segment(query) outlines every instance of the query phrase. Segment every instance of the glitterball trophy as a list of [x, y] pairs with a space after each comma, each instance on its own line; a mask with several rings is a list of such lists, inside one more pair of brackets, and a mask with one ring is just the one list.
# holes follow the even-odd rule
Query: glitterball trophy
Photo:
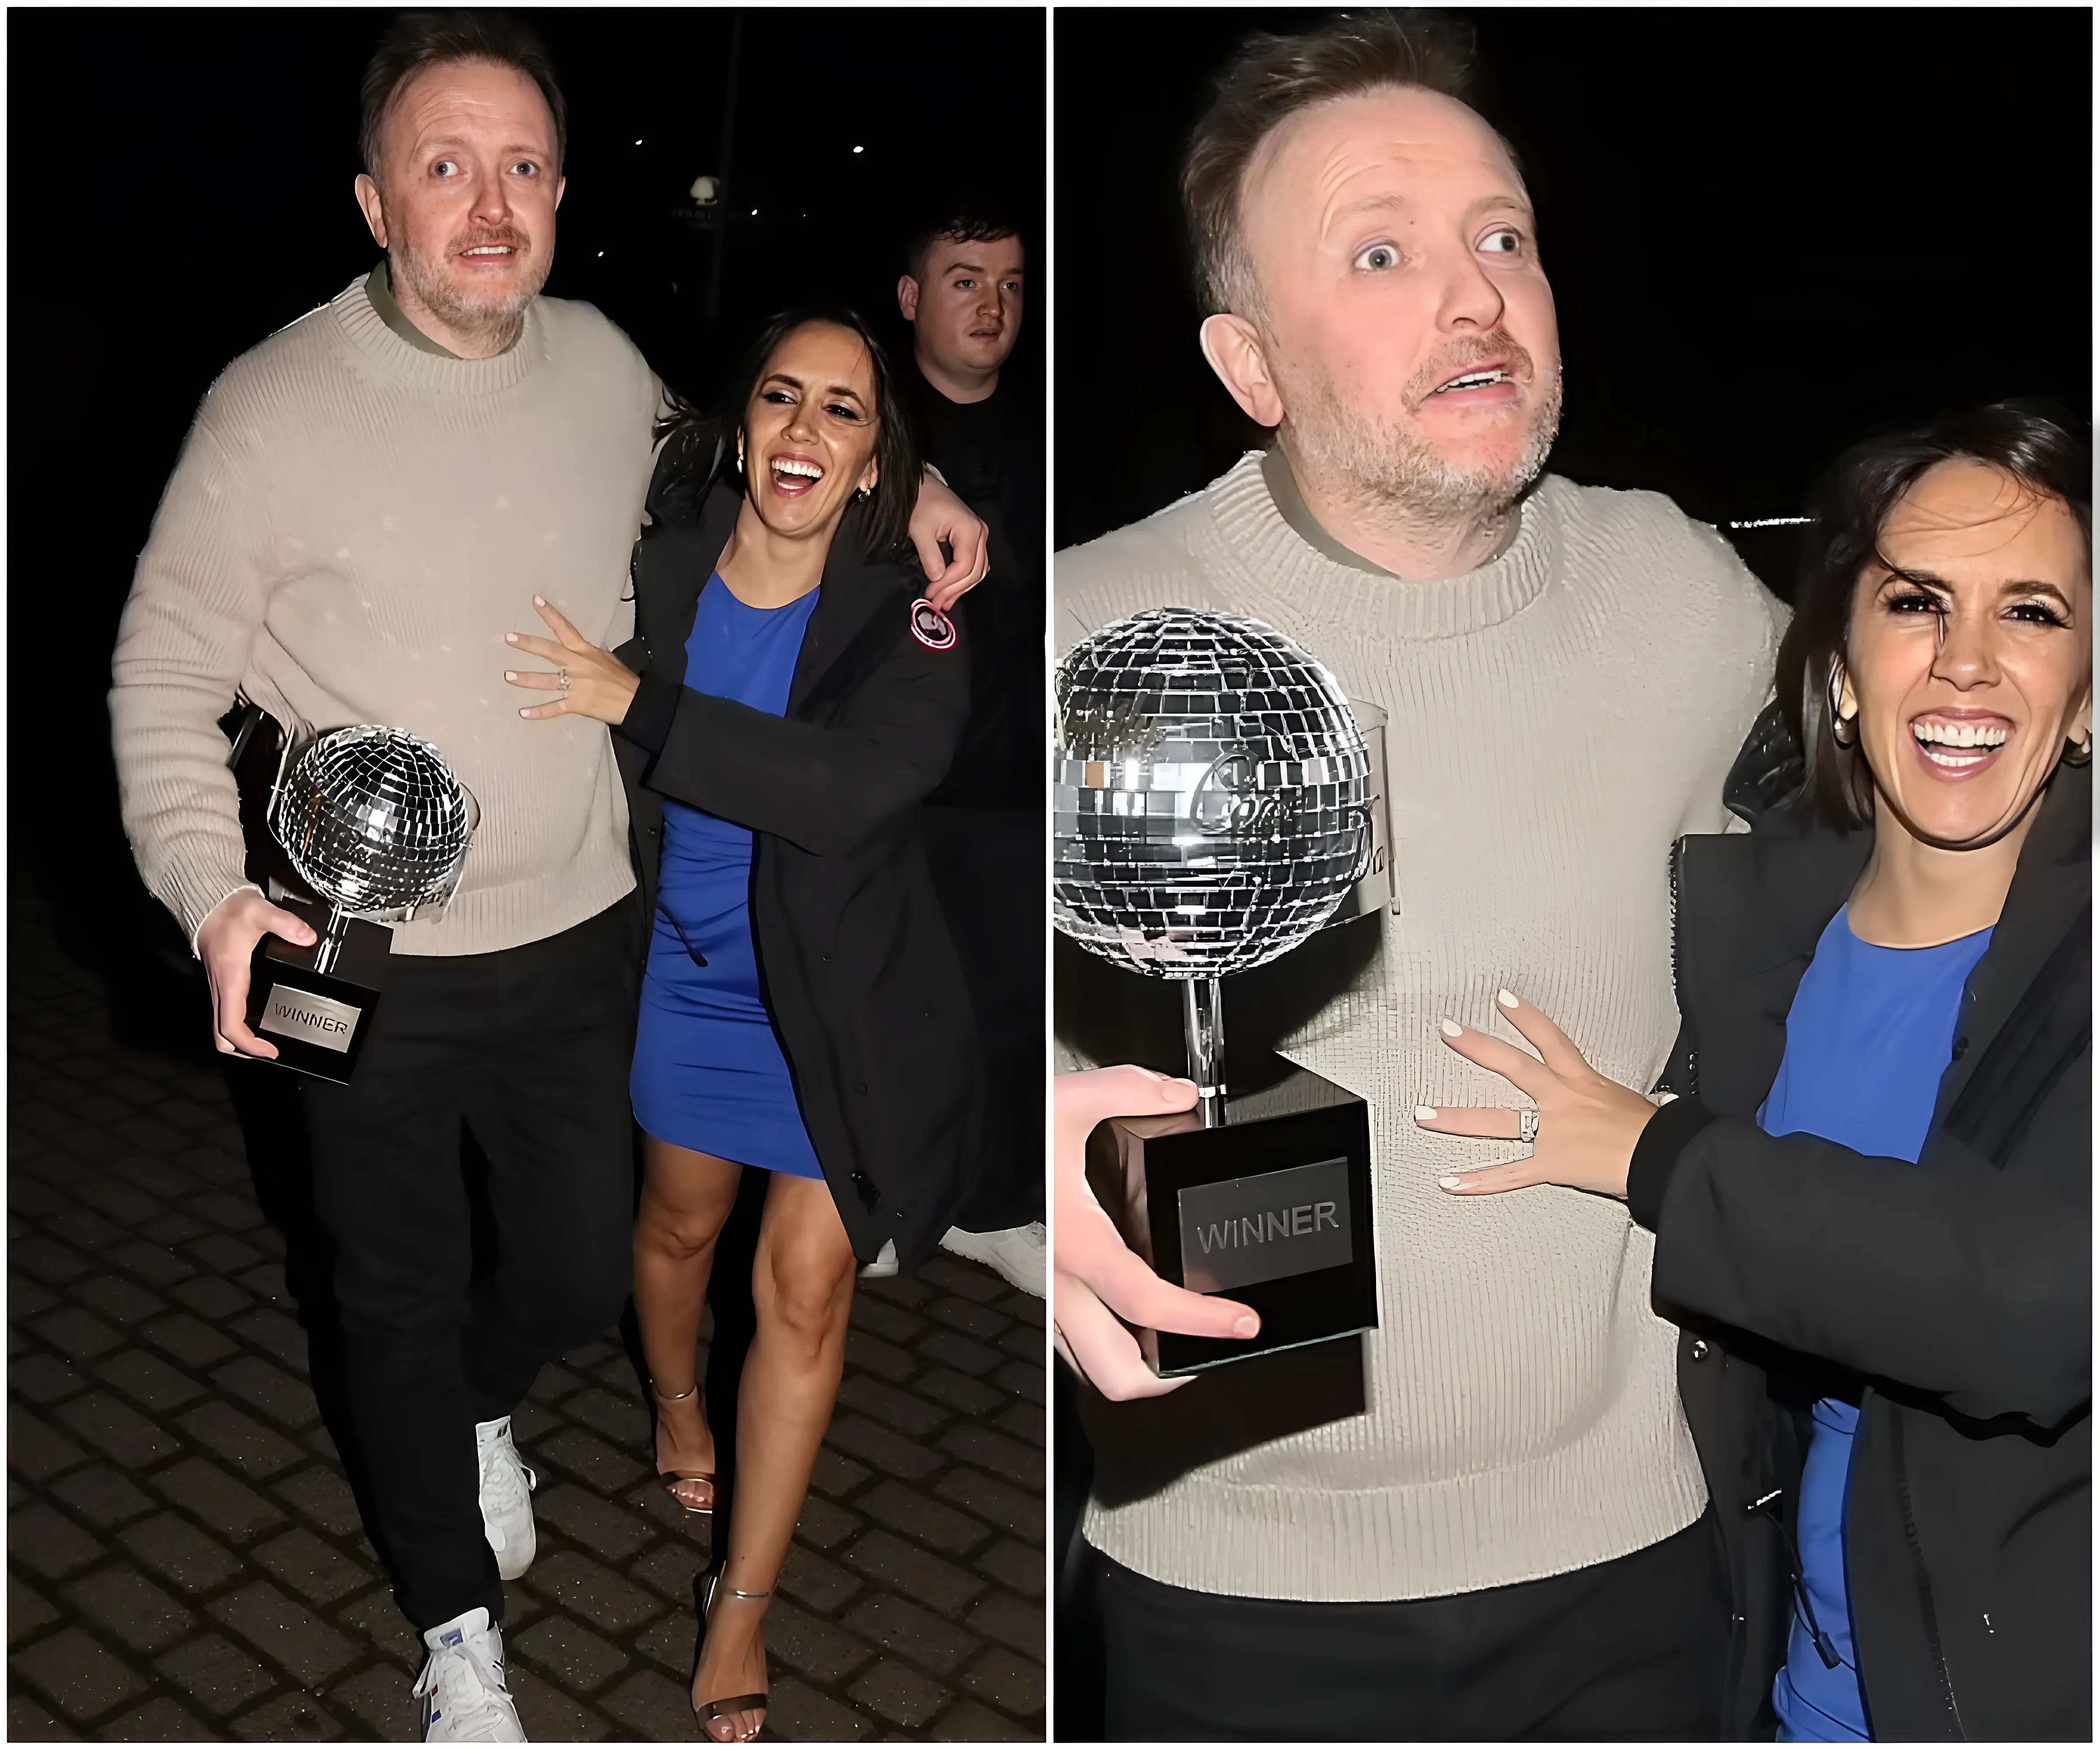
[[307, 949], [267, 936], [252, 962], [248, 1025], [276, 1046], [280, 1064], [329, 1081], [348, 1083], [376, 1012], [390, 937], [386, 925], [445, 902], [457, 885], [476, 819], [475, 804], [433, 746], [404, 730], [359, 725], [322, 735], [286, 765], [270, 802], [267, 827], [313, 898], [273, 888], [270, 898], [304, 917], [317, 930], [317, 943]]
[[1132, 972], [1182, 982], [1189, 1071], [1201, 1095], [1193, 1112], [1105, 1123], [1089, 1142], [1088, 1179], [1128, 1244], [1163, 1278], [1199, 1292], [1229, 1293], [1261, 1314], [1260, 1335], [1244, 1341], [1139, 1331], [1146, 1360], [1164, 1377], [1355, 1333], [1377, 1325], [1368, 1110], [1364, 1100], [1302, 1068], [1249, 1097], [1229, 1096], [1223, 1079], [1222, 976], [1278, 959], [1344, 910], [1369, 909], [1361, 897], [1371, 876], [1387, 879], [1377, 761], [1338, 684], [1321, 664], [1264, 624], [1244, 616], [1165, 608], [1106, 625], [1068, 654], [1057, 672], [1057, 739], [1054, 752], [1054, 923], [1079, 945]]

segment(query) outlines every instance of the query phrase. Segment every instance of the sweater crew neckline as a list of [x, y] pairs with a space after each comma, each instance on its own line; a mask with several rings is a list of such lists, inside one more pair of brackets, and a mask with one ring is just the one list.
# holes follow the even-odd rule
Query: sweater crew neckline
[[1264, 476], [1263, 452], [1251, 452], [1205, 491], [1214, 539], [1205, 563], [1238, 578], [1232, 593], [1280, 630], [1315, 626], [1366, 639], [1431, 640], [1462, 637], [1513, 618], [1544, 593], [1558, 570], [1561, 540], [1558, 499], [1563, 483], [1549, 476], [1521, 502], [1516, 536], [1494, 561], [1453, 578], [1418, 581], [1341, 562], [1317, 549], [1286, 519]]
[[360, 276], [326, 306], [342, 331], [359, 351], [396, 379], [440, 393], [472, 395], [500, 393], [520, 384], [545, 353], [545, 333], [538, 297], [527, 308], [523, 328], [516, 343], [502, 353], [485, 359], [468, 359], [426, 351], [412, 346], [393, 330], [373, 302], [367, 286], [368, 275]]

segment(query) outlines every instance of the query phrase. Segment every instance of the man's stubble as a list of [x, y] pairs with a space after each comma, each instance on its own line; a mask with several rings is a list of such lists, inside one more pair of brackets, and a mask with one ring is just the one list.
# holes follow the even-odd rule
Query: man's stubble
[[535, 248], [523, 231], [507, 227], [478, 231], [454, 239], [446, 245], [447, 254], [484, 245], [510, 245], [523, 251], [525, 272], [512, 294], [496, 304], [470, 300], [446, 276], [440, 267], [416, 251], [405, 227], [392, 232], [399, 241], [389, 250], [390, 271], [398, 284], [404, 283], [430, 311], [457, 333], [476, 335], [493, 342], [496, 354], [508, 350], [522, 332], [525, 313], [548, 278], [552, 262]]

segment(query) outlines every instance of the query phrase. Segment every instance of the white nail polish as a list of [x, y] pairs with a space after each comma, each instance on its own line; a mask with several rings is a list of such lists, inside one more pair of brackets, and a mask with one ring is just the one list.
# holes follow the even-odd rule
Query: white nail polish
[[1513, 1009], [1518, 1006], [1519, 1000], [1508, 989], [1503, 989], [1498, 991], [1498, 1001], [1504, 1008]]
[[1439, 1021], [1440, 1030], [1445, 1037], [1455, 1038], [1462, 1037], [1465, 1029], [1450, 1019], [1445, 1018]]
[[1436, 1117], [1436, 1109], [1424, 1105], [1418, 1105], [1414, 1109], [1414, 1117], [1418, 1123], [1433, 1122]]
[[1447, 1190], [1456, 1190], [1461, 1187], [1462, 1181], [1461, 1178], [1454, 1175], [1441, 1177], [1438, 1181], [1440, 1187]]

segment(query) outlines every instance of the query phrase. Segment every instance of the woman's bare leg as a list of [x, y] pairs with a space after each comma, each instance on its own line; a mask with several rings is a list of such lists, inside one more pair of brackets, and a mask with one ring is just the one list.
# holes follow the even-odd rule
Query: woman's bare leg
[[[694, 1686], [695, 1705], [767, 1690], [762, 1629], [768, 1601], [739, 1598], [731, 1592], [770, 1593], [779, 1575], [806, 1494], [817, 1452], [835, 1406], [858, 1264], [825, 1181], [775, 1174], [768, 1192], [753, 1271], [757, 1331], [740, 1382], [737, 1476], [727, 1561]], [[751, 1708], [708, 1723], [709, 1735], [723, 1742], [755, 1735], [764, 1711]]]
[[[713, 1442], [695, 1385], [697, 1341], [717, 1240], [731, 1209], [744, 1168], [704, 1153], [645, 1136], [645, 1179], [633, 1238], [635, 1303], [645, 1356], [659, 1404], [655, 1460], [660, 1471], [712, 1473], [716, 1468]], [[672, 1484], [673, 1496], [690, 1508], [712, 1507], [712, 1486], [702, 1482]]]

